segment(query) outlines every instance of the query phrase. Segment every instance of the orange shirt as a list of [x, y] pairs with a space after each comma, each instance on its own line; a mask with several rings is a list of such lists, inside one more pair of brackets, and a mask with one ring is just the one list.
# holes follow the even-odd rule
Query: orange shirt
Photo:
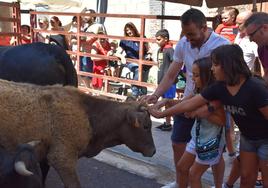
[[235, 38], [238, 33], [238, 27], [235, 23], [235, 25], [228, 25], [220, 24], [215, 30], [215, 32], [222, 36], [226, 38], [232, 43], [234, 43]]

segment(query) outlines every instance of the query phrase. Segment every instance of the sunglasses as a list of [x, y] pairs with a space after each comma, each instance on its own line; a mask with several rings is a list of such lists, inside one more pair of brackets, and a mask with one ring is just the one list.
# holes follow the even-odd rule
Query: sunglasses
[[256, 30], [251, 33], [248, 33], [248, 35], [250, 38], [254, 37], [254, 36], [262, 27], [262, 25], [260, 25]]

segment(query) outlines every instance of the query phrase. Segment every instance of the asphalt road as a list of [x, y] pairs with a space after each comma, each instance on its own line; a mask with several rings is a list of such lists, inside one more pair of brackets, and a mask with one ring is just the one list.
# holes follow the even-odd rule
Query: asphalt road
[[[89, 159], [83, 158], [79, 160], [78, 167], [78, 172], [82, 188], [158, 188], [162, 186], [155, 181], [157, 180], [142, 177], [117, 168], [108, 164], [98, 161], [95, 159]], [[46, 183], [46, 188], [62, 188], [64, 187], [58, 175], [53, 168], [49, 172], [48, 177]]]

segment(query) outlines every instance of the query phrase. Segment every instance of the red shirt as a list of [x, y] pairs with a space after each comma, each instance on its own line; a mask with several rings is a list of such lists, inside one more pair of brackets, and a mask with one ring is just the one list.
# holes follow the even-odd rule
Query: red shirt
[[[103, 75], [104, 74], [104, 70], [107, 65], [108, 61], [109, 60], [103, 59], [101, 60], [93, 60], [93, 73], [99, 74]], [[108, 51], [111, 49], [110, 46], [109, 42], [106, 40], [104, 41], [106, 42], [101, 45], [99, 41], [100, 40], [98, 40], [93, 43], [93, 46], [95, 46], [95, 50], [97, 51], [97, 54], [102, 55], [107, 55]], [[95, 88], [102, 88], [103, 84], [103, 79], [95, 77], [93, 77], [92, 80], [92, 86]]]
[[27, 44], [31, 43], [31, 39], [27, 37], [23, 37], [22, 35], [21, 40], [22, 45], [23, 44]]
[[0, 46], [10, 46], [10, 42], [11, 38], [10, 36], [0, 36]]
[[234, 43], [235, 38], [238, 33], [238, 27], [235, 23], [235, 25], [227, 25], [221, 24], [216, 28], [215, 32], [222, 36], [226, 38], [232, 43]]

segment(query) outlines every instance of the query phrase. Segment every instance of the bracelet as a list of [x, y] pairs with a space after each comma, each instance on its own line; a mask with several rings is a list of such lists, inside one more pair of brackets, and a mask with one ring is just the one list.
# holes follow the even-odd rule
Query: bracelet
[[154, 96], [158, 99], [159, 99], [159, 96], [158, 95], [154, 93], [154, 94], [151, 95]]

